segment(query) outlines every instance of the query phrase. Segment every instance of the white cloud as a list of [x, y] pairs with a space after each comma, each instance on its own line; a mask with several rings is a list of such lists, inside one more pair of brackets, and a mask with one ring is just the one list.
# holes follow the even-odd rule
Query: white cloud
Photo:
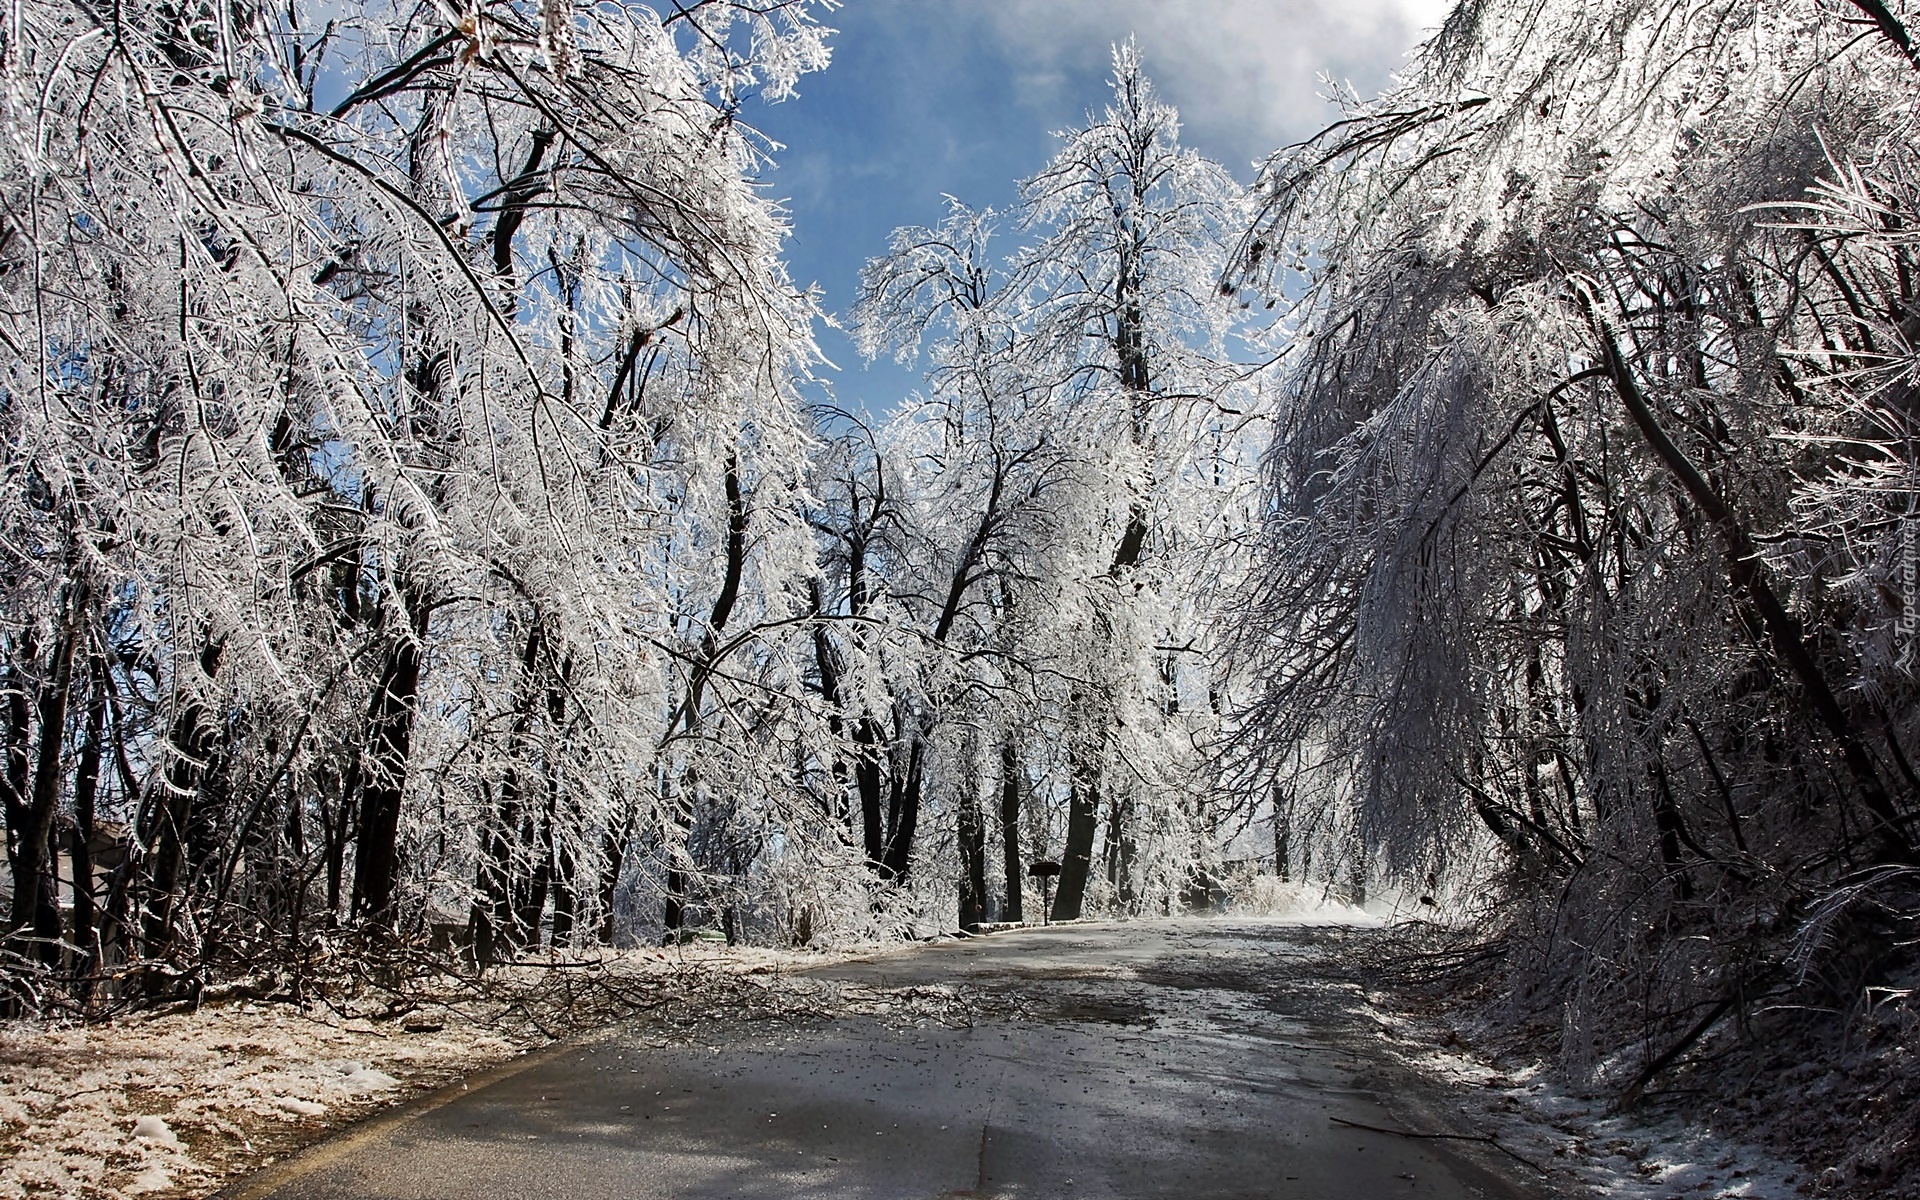
[[1333, 118], [1322, 75], [1350, 83], [1366, 96], [1381, 90], [1421, 38], [1444, 18], [1450, 0], [1347, 0], [1342, 4], [1305, 0], [996, 0], [963, 10], [978, 16], [1020, 74], [1014, 84], [1024, 100], [1037, 106], [1059, 90], [1062, 66], [1085, 70], [1093, 62], [1103, 62], [1110, 44], [1131, 34], [1137, 35], [1150, 73], [1165, 96], [1179, 107], [1193, 142], [1206, 145], [1236, 170], [1280, 145], [1303, 137]]

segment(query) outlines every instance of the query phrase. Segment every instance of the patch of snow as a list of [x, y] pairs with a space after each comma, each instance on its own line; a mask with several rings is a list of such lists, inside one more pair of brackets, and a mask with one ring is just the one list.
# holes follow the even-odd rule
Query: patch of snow
[[1255, 876], [1235, 897], [1224, 915], [1236, 921], [1255, 917], [1263, 922], [1286, 925], [1319, 926], [1378, 927], [1392, 920], [1394, 911], [1392, 903], [1377, 899], [1363, 905], [1356, 905], [1338, 897], [1327, 885], [1284, 881], [1271, 876]]
[[239, 1006], [209, 1005], [197, 1012], [123, 1018], [84, 1030], [52, 1022], [0, 1022], [0, 1057], [15, 1062], [0, 1085], [0, 1112], [18, 1117], [0, 1125], [0, 1200], [48, 1194], [103, 1200], [158, 1193], [212, 1193], [224, 1179], [252, 1168], [263, 1154], [285, 1152], [289, 1139], [306, 1140], [392, 1094], [401, 1076], [427, 1086], [502, 1059], [521, 1047], [477, 1021], [435, 1014], [436, 1031], [417, 1033], [328, 1011], [268, 1005], [249, 1013]]
[[366, 1092], [379, 1091], [397, 1087], [401, 1080], [380, 1070], [365, 1067], [356, 1063], [349, 1065], [353, 1068], [345, 1073], [344, 1084], [355, 1092]]
[[149, 1114], [138, 1117], [133, 1129], [133, 1136], [139, 1140], [170, 1149], [180, 1149], [182, 1144], [175, 1133], [161, 1116]]
[[170, 1174], [162, 1165], [156, 1163], [147, 1166], [134, 1175], [122, 1190], [131, 1195], [136, 1195], [170, 1190], [173, 1186], [173, 1180]]
[[280, 1110], [296, 1116], [319, 1116], [327, 1110], [325, 1105], [289, 1096], [275, 1098], [273, 1105]]
[[1606, 1097], [1580, 1096], [1552, 1082], [1538, 1063], [1503, 1070], [1473, 1052], [1456, 1031], [1389, 1011], [1379, 1003], [1385, 997], [1369, 997], [1369, 1014], [1376, 1018], [1384, 1042], [1423, 1074], [1443, 1079], [1463, 1101], [1467, 1117], [1514, 1154], [1549, 1168], [1550, 1175], [1573, 1182], [1608, 1200], [1668, 1200], [1681, 1195], [1709, 1200], [1795, 1200], [1804, 1195], [1802, 1169], [1757, 1147], [1713, 1130], [1641, 1111], [1615, 1113]]

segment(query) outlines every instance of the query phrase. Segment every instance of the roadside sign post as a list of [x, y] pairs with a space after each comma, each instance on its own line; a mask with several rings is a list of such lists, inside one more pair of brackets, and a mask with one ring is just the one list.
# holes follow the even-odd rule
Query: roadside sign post
[[1050, 894], [1051, 880], [1062, 872], [1060, 863], [1050, 860], [1038, 860], [1031, 864], [1028, 875], [1039, 880], [1043, 895], [1042, 911], [1044, 924], [1050, 924]]

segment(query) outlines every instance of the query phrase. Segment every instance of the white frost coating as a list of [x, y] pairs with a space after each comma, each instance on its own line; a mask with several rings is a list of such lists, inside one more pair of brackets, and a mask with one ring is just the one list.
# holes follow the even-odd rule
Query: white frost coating
[[293, 1097], [278, 1097], [273, 1102], [274, 1107], [295, 1116], [315, 1116], [323, 1114], [326, 1110], [325, 1105]]
[[1476, 1127], [1525, 1157], [1568, 1170], [1593, 1194], [1615, 1200], [1667, 1200], [1680, 1195], [1708, 1200], [1793, 1200], [1802, 1195], [1806, 1171], [1760, 1147], [1672, 1119], [1612, 1113], [1605, 1098], [1579, 1097], [1552, 1083], [1539, 1068], [1503, 1073], [1472, 1053], [1435, 1049], [1436, 1042], [1458, 1042], [1446, 1032], [1377, 1010], [1379, 1027], [1395, 1051], [1447, 1083], [1464, 1099], [1466, 1112]]
[[[1314, 858], [1360, 850], [1417, 890], [1410, 914], [1472, 918], [1498, 945], [1475, 971], [1516, 1034], [1551, 1049], [1563, 1082], [1623, 1099], [1686, 1103], [1737, 1128], [1766, 1127], [1747, 1103], [1879, 1027], [1912, 1028], [1903, 946], [1912, 938], [1913, 746], [1920, 737], [1920, 334], [1912, 214], [1920, 212], [1919, 87], [1910, 5], [1611, 0], [1468, 0], [1421, 52], [1396, 91], [1266, 163], [1232, 283], [1261, 287], [1287, 317], [1262, 567], [1246, 597], [1240, 659], [1263, 680], [1253, 757], [1333, 838]], [[1806, 1106], [1804, 1153], [1844, 1178], [1904, 1189], [1905, 1117], [1864, 1115], [1837, 1097]], [[1872, 1051], [1910, 1088], [1905, 1050]], [[1879, 951], [1859, 931], [1882, 919], [1892, 931]]]
[[1255, 877], [1235, 898], [1227, 911], [1236, 918], [1256, 918], [1285, 925], [1375, 927], [1389, 923], [1394, 915], [1390, 905], [1375, 900], [1366, 905], [1356, 905], [1335, 897], [1327, 885], [1284, 882], [1268, 876]]

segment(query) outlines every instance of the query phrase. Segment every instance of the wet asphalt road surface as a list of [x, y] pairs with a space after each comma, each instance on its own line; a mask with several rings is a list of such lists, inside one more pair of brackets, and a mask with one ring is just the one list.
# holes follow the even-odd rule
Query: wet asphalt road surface
[[897, 996], [916, 1002], [859, 1015], [701, 1030], [690, 1044], [660, 1045], [641, 1023], [538, 1058], [531, 1066], [478, 1077], [402, 1114], [352, 1130], [228, 1191], [235, 1200], [469, 1200], [492, 1197], [579, 1200], [894, 1200], [973, 1197], [1379, 1200], [1513, 1199], [1547, 1194], [1482, 1144], [1404, 1138], [1342, 1125], [1333, 1118], [1399, 1130], [1471, 1132], [1440, 1092], [1393, 1064], [1371, 1044], [1351, 988], [1326, 981], [1334, 934], [1269, 923], [1184, 922], [1065, 926], [913, 948], [811, 973], [867, 998]]

